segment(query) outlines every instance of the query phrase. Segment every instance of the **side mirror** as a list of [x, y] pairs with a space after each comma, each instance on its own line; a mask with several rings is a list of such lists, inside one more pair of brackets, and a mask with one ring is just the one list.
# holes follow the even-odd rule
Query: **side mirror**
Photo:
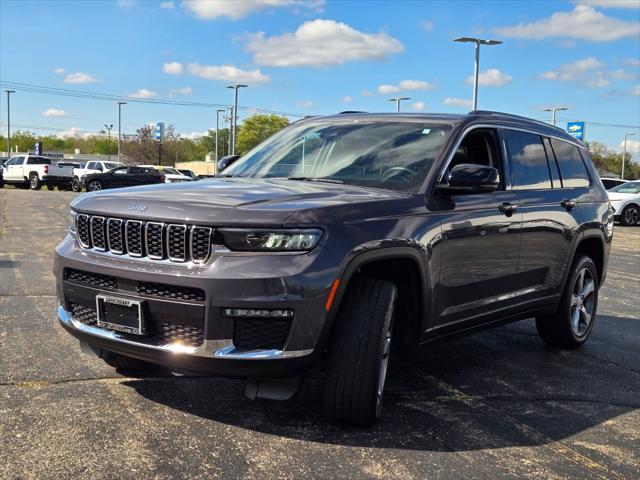
[[220, 159], [217, 164], [217, 169], [218, 173], [222, 172], [222, 171], [236, 161], [241, 156], [237, 155], [229, 155]]
[[459, 194], [492, 192], [498, 189], [500, 182], [499, 173], [497, 169], [492, 167], [476, 164], [465, 163], [457, 165], [450, 171], [446, 183], [438, 184], [436, 187], [439, 192], [446, 194]]

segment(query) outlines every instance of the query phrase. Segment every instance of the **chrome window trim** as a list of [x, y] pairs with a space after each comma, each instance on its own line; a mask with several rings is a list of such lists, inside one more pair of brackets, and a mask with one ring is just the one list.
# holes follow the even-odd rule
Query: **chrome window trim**
[[[104, 230], [105, 221], [105, 217], [101, 216], [89, 216], [89, 225], [90, 239], [94, 250], [103, 252], [107, 250], [107, 245], [106, 236]], [[93, 224], [94, 219], [101, 219], [101, 226], [103, 231], [103, 235], [104, 247], [97, 247], [95, 243], [94, 236], [94, 229]]]
[[[78, 232], [78, 223], [80, 219], [81, 218], [85, 218], [87, 221], [87, 227], [89, 234], [89, 240], [91, 240], [90, 218], [89, 216], [90, 215], [78, 213], [76, 217], [76, 232]], [[78, 234], [78, 241], [80, 245], [84, 248], [91, 248], [90, 244], [86, 243], [88, 244], [83, 243], [82, 239], [80, 234]]]
[[[106, 223], [107, 227], [106, 226], [107, 238], [107, 242], [108, 252], [120, 255], [124, 254], [125, 241], [124, 234], [122, 226], [125, 220], [117, 218], [109, 218]], [[121, 238], [122, 250], [117, 250], [112, 247], [111, 244], [109, 229], [111, 222], [120, 222], [120, 230]]]
[[[125, 230], [124, 228], [125, 235], [125, 245], [128, 255], [132, 257], [139, 258], [144, 256], [144, 235], [142, 225], [143, 222], [139, 220], [125, 220]], [[140, 227], [140, 253], [133, 253], [129, 246], [129, 239], [128, 230], [130, 224], [138, 224]]]
[[[181, 263], [186, 261], [187, 257], [187, 226], [183, 224], [167, 224], [166, 242], [167, 252], [167, 257], [172, 261]], [[183, 240], [184, 248], [184, 257], [174, 257], [171, 255], [171, 251], [169, 243], [170, 235], [172, 228], [177, 228], [182, 229]]]
[[150, 225], [156, 225], [160, 226], [160, 247], [162, 251], [161, 255], [159, 256], [149, 254], [149, 251], [147, 247], [147, 257], [152, 260], [163, 260], [165, 256], [164, 237], [165, 224], [160, 222], [146, 222], [144, 230], [144, 242], [146, 247], [148, 244], [148, 229]]
[[[189, 231], [189, 235], [190, 257], [192, 262], [198, 264], [203, 264], [207, 262], [211, 255], [212, 247], [211, 241], [212, 243], [213, 228], [204, 226], [192, 225]], [[194, 258], [193, 253], [193, 234], [195, 229], [201, 229], [208, 230], [208, 248], [206, 256], [203, 260], [198, 260]]]

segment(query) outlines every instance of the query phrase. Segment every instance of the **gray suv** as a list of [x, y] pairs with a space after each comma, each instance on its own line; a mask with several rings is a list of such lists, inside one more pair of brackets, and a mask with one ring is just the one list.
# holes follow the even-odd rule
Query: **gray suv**
[[94, 353], [118, 369], [144, 371], [156, 364], [178, 370], [247, 378], [246, 394], [253, 398], [285, 399], [295, 394], [304, 375], [317, 366], [326, 370], [324, 412], [331, 421], [367, 425], [379, 417], [390, 354], [411, 352], [416, 346], [533, 316], [542, 340], [556, 347], [575, 348], [586, 342], [594, 325], [600, 286], [604, 280], [613, 231], [613, 214], [586, 147], [558, 128], [521, 117], [493, 112], [476, 111], [464, 116], [350, 113], [304, 119], [284, 129], [229, 166], [218, 178], [180, 184], [137, 187], [80, 195], [71, 205], [69, 233], [56, 249], [55, 264], [60, 325], [79, 340], [84, 351]]

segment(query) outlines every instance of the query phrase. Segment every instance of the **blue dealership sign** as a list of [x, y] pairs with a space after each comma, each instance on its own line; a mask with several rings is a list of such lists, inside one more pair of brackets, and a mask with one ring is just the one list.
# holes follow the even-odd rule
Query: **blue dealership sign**
[[155, 134], [155, 138], [156, 140], [161, 142], [164, 136], [164, 123], [160, 122], [159, 121], [156, 125]]
[[580, 140], [584, 140], [585, 134], [585, 122], [567, 122], [567, 132], [574, 137]]

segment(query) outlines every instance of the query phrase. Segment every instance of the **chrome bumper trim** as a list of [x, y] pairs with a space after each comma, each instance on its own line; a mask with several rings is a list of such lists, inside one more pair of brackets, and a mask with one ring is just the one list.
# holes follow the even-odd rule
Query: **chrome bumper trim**
[[289, 351], [283, 350], [263, 350], [241, 351], [236, 350], [231, 339], [211, 340], [204, 340], [203, 344], [197, 347], [193, 347], [177, 344], [151, 345], [133, 341], [117, 332], [83, 324], [73, 318], [72, 314], [58, 304], [57, 311], [60, 323], [77, 331], [100, 338], [120, 343], [153, 350], [213, 359], [244, 360], [273, 360], [305, 356], [312, 353], [314, 349]]

